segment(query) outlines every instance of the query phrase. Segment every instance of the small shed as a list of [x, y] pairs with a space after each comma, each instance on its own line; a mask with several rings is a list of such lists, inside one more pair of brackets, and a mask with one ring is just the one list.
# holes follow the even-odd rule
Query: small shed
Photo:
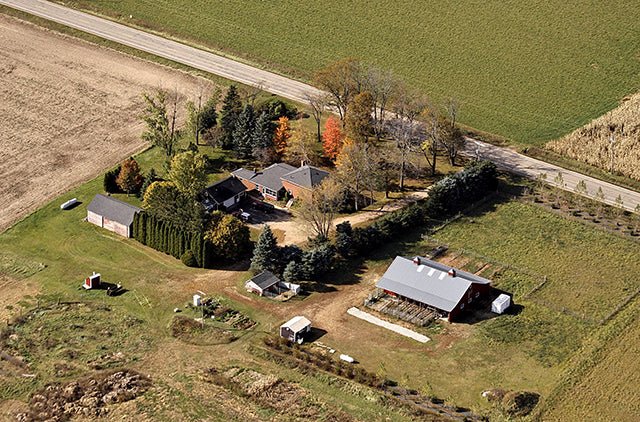
[[87, 208], [87, 221], [98, 226], [126, 237], [132, 237], [133, 220], [135, 215], [142, 210], [137, 207], [108, 196], [97, 194]]
[[505, 294], [501, 294], [491, 303], [491, 311], [498, 314], [502, 314], [508, 309], [511, 304], [511, 299], [509, 295]]
[[266, 270], [250, 279], [245, 283], [245, 287], [247, 291], [255, 293], [262, 296], [271, 289], [275, 288], [282, 282], [279, 278], [271, 272]]
[[93, 272], [93, 274], [85, 279], [83, 284], [83, 288], [88, 290], [91, 289], [100, 288], [101, 275], [102, 274]]
[[295, 342], [302, 343], [306, 334], [310, 332], [311, 328], [311, 322], [306, 317], [302, 316], [296, 316], [284, 324], [280, 326], [280, 336], [290, 341]]

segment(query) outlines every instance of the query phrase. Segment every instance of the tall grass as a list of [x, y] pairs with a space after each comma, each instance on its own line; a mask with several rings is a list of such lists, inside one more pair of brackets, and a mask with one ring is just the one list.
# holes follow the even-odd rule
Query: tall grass
[[548, 143], [547, 148], [555, 152], [600, 168], [635, 179], [640, 181], [640, 92], [625, 99], [619, 107], [596, 119], [566, 136]]

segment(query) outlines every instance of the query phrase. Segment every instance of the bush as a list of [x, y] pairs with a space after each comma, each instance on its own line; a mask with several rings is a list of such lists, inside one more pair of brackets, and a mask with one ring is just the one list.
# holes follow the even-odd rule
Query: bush
[[121, 167], [119, 164], [118, 166], [106, 172], [104, 176], [103, 183], [103, 187], [105, 192], [110, 193], [121, 193], [120, 189], [117, 184], [116, 180], [121, 171]]
[[535, 407], [539, 401], [540, 395], [532, 392], [518, 392], [513, 391], [506, 393], [502, 400], [502, 405], [504, 412], [511, 416], [520, 416], [520, 417], [528, 415]]
[[430, 191], [426, 204], [426, 211], [429, 216], [442, 220], [462, 210], [483, 197], [489, 192], [494, 191], [497, 187], [497, 171], [496, 167], [493, 163], [486, 161], [482, 161], [473, 164], [464, 169], [462, 172], [446, 177], [435, 184]]
[[270, 119], [270, 120], [274, 121], [282, 117], [286, 117], [290, 119], [296, 118], [298, 111], [296, 107], [282, 100], [275, 97], [272, 97], [262, 103], [258, 105], [256, 112], [257, 116], [264, 112], [266, 112]]
[[181, 256], [181, 260], [183, 264], [189, 267], [199, 267], [198, 262], [195, 257], [192, 251], [189, 249]]
[[352, 256], [354, 251], [354, 247], [353, 230], [351, 225], [349, 221], [344, 221], [346, 222], [341, 223], [336, 226], [336, 247], [337, 251], [342, 257], [346, 258]]

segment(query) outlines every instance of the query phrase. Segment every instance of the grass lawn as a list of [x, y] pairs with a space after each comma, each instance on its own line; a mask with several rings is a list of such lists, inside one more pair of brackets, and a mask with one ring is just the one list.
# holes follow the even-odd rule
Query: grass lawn
[[573, 222], [534, 205], [517, 202], [510, 202], [479, 210], [480, 215], [461, 219], [437, 233], [434, 237], [456, 249], [463, 248], [499, 261], [548, 277], [548, 283], [534, 294], [534, 299], [539, 299], [558, 308], [567, 308], [577, 314], [589, 319], [599, 320], [612, 312], [618, 303], [637, 289], [640, 284], [637, 275], [640, 270], [640, 243], [601, 230], [590, 228], [578, 222]]
[[111, 16], [125, 23], [151, 29], [286, 73], [306, 79], [325, 64], [343, 57], [355, 57], [393, 71], [413, 85], [439, 99], [455, 95], [462, 103], [462, 123], [524, 143], [535, 144], [562, 135], [613, 108], [622, 97], [637, 90], [640, 84], [638, 52], [640, 48], [640, 10], [631, 2], [618, 0], [604, 4], [581, 4], [558, 1], [536, 1], [525, 4], [515, 1], [480, 3], [466, 1], [455, 5], [436, 1], [418, 2], [340, 2], [335, 0], [312, 4], [298, 1], [280, 3], [236, 0], [223, 2], [193, 0], [187, 3], [170, 0], [147, 0], [99, 1], [73, 0], [65, 4]]
[[[243, 266], [218, 270], [191, 269], [173, 258], [85, 222], [86, 208], [96, 192], [102, 192], [102, 176], [65, 194], [64, 198], [77, 197], [82, 203], [68, 212], [59, 209], [62, 198], [53, 201], [0, 235], [0, 281], [4, 283], [5, 277], [39, 285], [37, 301], [44, 306], [59, 301], [78, 301], [109, 310], [90, 311], [89, 307], [56, 308], [50, 312], [41, 311], [36, 318], [18, 327], [15, 349], [30, 362], [35, 361], [28, 370], [38, 375], [34, 378], [23, 377], [10, 363], [0, 360], [0, 413], [4, 411], [4, 400], [27, 400], [29, 395], [49, 382], [73, 380], [91, 370], [88, 363], [122, 352], [123, 360], [107, 363], [107, 368], [129, 367], [151, 376], [155, 387], [130, 407], [117, 408], [111, 416], [115, 419], [133, 414], [145, 414], [149, 420], [173, 420], [177, 413], [184, 420], [243, 420], [260, 415], [259, 419], [282, 420], [274, 417], [273, 412], [216, 386], [203, 382], [199, 374], [204, 368], [234, 365], [254, 368], [300, 384], [315, 398], [335, 409], [369, 419], [409, 420], [372, 393], [357, 394], [321, 377], [309, 377], [255, 356], [250, 350], [251, 345], [261, 344], [260, 339], [265, 332], [272, 332], [282, 318], [267, 311], [252, 298], [238, 302], [225, 296], [236, 291], [248, 275]], [[206, 345], [189, 344], [171, 336], [169, 328], [176, 307], [181, 308], [198, 289], [223, 298], [225, 305], [236, 309], [258, 322], [257, 326], [230, 344]], [[101, 272], [104, 281], [122, 284], [128, 291], [119, 297], [107, 297], [102, 290], [86, 291], [80, 287], [83, 279], [93, 271]], [[152, 149], [136, 157], [145, 170], [151, 165], [160, 170], [163, 157]], [[21, 301], [27, 309], [36, 304], [36, 294]], [[9, 306], [12, 314], [21, 313], [22, 305], [12, 302]]]

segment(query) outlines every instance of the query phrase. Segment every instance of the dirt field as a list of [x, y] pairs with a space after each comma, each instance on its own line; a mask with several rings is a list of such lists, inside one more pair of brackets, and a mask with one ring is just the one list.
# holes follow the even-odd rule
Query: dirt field
[[0, 16], [0, 146], [0, 232], [53, 198], [86, 180], [94, 177], [110, 166], [146, 146], [139, 136], [142, 128], [137, 118], [141, 109], [141, 93], [160, 87], [189, 96], [210, 85], [209, 81], [53, 32], [4, 15]]

